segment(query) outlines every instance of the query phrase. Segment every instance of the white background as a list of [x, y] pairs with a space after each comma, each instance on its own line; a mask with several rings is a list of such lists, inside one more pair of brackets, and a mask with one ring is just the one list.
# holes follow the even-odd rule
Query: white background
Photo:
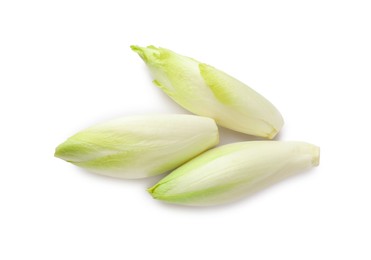
[[[371, 191], [370, 148], [371, 26], [369, 1], [146, 1], [35, 1], [1, 0], [0, 5], [0, 111], [1, 115], [0, 142], [0, 259], [254, 259], [371, 259]], [[132, 44], [161, 46], [210, 64], [245, 82], [273, 102], [283, 114], [286, 123], [278, 139], [307, 141], [321, 146], [321, 166], [275, 185], [251, 197], [232, 204], [209, 208], [193, 208], [170, 205], [154, 200], [144, 191], [161, 177], [139, 180], [119, 180], [90, 174], [52, 156], [55, 147], [75, 132], [100, 121], [126, 115], [161, 113], [187, 113], [155, 87], [142, 60], [128, 47]], [[222, 129], [222, 143], [252, 139], [248, 136]]]

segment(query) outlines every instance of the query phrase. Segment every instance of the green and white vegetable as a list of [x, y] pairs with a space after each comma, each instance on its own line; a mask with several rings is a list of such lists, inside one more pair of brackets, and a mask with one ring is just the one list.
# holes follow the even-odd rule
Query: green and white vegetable
[[173, 169], [179, 166], [208, 149], [219, 143], [218, 129], [213, 119], [190, 115], [157, 115], [155, 116], [139, 116], [122, 118], [99, 124], [81, 131], [68, 139], [56, 148], [55, 156], [96, 173], [114, 177], [131, 179], [148, 177], [160, 174]]
[[243, 83], [221, 71], [211, 66], [193, 59], [178, 54], [163, 48], [157, 48], [153, 46], [146, 47], [130, 46], [136, 52], [137, 52], [147, 65], [154, 79], [154, 83], [176, 102], [183, 107], [195, 114], [213, 118], [220, 125], [239, 132], [271, 139], [279, 132], [283, 124], [283, 119], [279, 111], [266, 99], [261, 95]]
[[213, 205], [232, 201], [238, 199], [291, 175], [297, 172], [319, 165], [319, 147], [307, 143], [301, 142], [261, 141], [250, 141], [230, 144], [215, 148], [206, 152], [175, 170], [151, 188], [148, 190], [154, 198], [172, 203], [197, 206]]

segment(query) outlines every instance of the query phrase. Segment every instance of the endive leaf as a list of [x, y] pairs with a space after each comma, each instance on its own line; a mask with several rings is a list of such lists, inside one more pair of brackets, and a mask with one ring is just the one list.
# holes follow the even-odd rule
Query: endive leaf
[[214, 118], [219, 125], [244, 133], [269, 138], [273, 138], [279, 131], [284, 123], [281, 114], [268, 100], [246, 85], [225, 73], [210, 66], [193, 59], [178, 54], [164, 48], [131, 46], [132, 49], [140, 55], [149, 68], [154, 79], [154, 83], [170, 97], [176, 102], [193, 113]]
[[252, 141], [250, 142], [243, 142], [226, 145], [212, 149], [204, 153], [175, 170], [148, 190], [154, 198], [172, 203], [198, 206], [213, 205], [232, 201], [238, 199], [295, 173], [319, 164], [319, 147], [306, 143], [300, 142], [258, 141]]
[[72, 136], [56, 148], [55, 156], [96, 173], [121, 178], [142, 178], [157, 175], [177, 167], [206, 150], [218, 144], [218, 129], [213, 119], [189, 115], [157, 115], [155, 116], [136, 116], [117, 119], [99, 124], [86, 129]]

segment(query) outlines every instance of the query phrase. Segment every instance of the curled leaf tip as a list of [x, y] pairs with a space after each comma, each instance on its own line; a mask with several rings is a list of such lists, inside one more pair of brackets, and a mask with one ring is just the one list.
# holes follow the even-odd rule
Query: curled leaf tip
[[143, 48], [136, 45], [131, 45], [130, 48], [135, 52], [145, 61], [147, 60], [144, 52]]
[[140, 56], [145, 63], [151, 64], [155, 62], [158, 62], [160, 57], [159, 57], [161, 53], [161, 49], [154, 46], [141, 47], [136, 45], [131, 45], [130, 48]]

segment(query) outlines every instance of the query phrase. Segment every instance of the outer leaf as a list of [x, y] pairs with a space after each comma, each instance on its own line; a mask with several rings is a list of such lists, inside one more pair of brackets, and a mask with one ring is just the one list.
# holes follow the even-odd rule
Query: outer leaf
[[189, 115], [158, 115], [156, 116], [137, 116], [118, 119], [96, 125], [82, 131], [71, 137], [56, 148], [55, 156], [99, 174], [122, 178], [140, 178], [157, 175], [177, 167], [218, 143], [218, 129], [213, 119]]
[[246, 85], [225, 73], [205, 64], [163, 48], [130, 46], [132, 49], [139, 54], [148, 66], [154, 78], [154, 83], [176, 102], [193, 113], [214, 118], [219, 125], [241, 132], [253, 135], [269, 138], [273, 138], [279, 131], [284, 123], [281, 115], [277, 109], [265, 98]]
[[198, 206], [220, 204], [238, 199], [267, 186], [292, 174], [319, 164], [319, 148], [311, 144], [299, 142], [252, 141], [248, 142], [235, 143], [218, 147], [204, 153], [180, 167], [167, 176], [149, 190], [153, 197], [157, 199], [173, 203]]

